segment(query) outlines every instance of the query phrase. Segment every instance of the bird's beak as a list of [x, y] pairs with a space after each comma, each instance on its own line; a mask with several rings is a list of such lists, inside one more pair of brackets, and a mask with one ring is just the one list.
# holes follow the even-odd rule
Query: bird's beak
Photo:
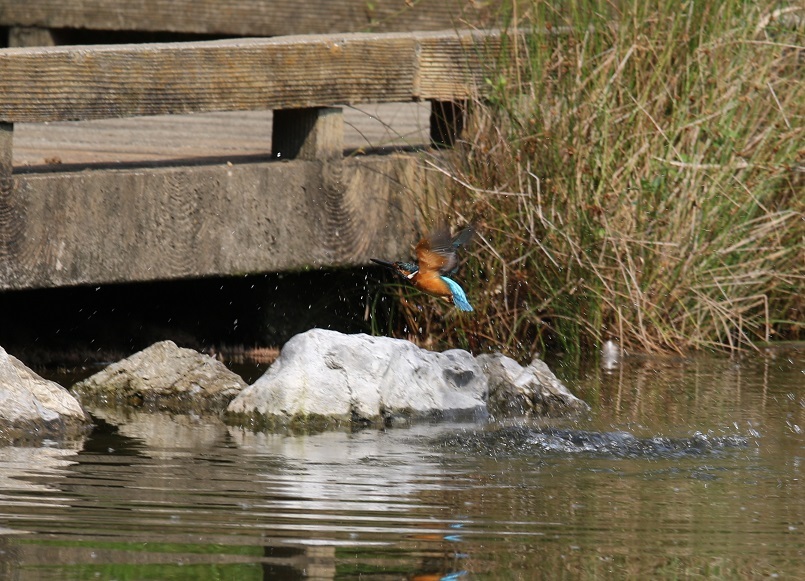
[[382, 266], [392, 269], [394, 268], [394, 263], [392, 262], [387, 261], [379, 259], [371, 258], [370, 260], [375, 263]]

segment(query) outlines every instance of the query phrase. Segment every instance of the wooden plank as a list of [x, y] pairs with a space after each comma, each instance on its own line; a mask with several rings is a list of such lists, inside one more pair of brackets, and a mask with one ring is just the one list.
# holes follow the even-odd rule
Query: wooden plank
[[0, 0], [0, 26], [22, 26], [106, 30], [128, 30], [240, 36], [275, 36], [293, 34], [321, 34], [368, 31], [405, 31], [484, 27], [500, 9], [501, 2], [469, 2], [465, 0], [419, 0], [412, 2], [397, 0], [281, 0], [229, 0], [225, 2], [216, 0]]
[[[190, 160], [216, 157], [234, 161], [245, 156], [268, 159], [272, 148], [272, 111], [267, 111], [209, 113], [39, 124], [20, 123], [14, 126], [14, 167], [19, 171], [31, 172], [32, 167], [48, 166], [52, 169], [65, 166], [110, 165], [140, 163], [185, 164]], [[403, 103], [369, 104], [344, 108], [344, 148], [370, 151], [375, 148], [385, 151], [401, 147], [422, 147], [428, 145], [430, 102], [409, 102]]]
[[497, 69], [499, 61], [507, 65], [506, 52], [514, 41], [521, 42], [524, 33], [517, 33], [517, 37], [511, 38], [499, 31], [477, 32], [461, 31], [453, 34], [433, 33], [423, 33], [417, 35], [420, 77], [419, 91], [422, 98], [438, 101], [459, 101], [480, 96], [486, 89], [485, 79], [489, 78]]
[[466, 98], [482, 89], [486, 55], [495, 54], [500, 46], [500, 34], [447, 31], [435, 33], [356, 34], [332, 36], [305, 36], [184, 43], [0, 49], [0, 122], [40, 122], [199, 112], [319, 107], [346, 104], [434, 99], [448, 101]]
[[[315, 267], [366, 264], [371, 256], [408, 257], [417, 219], [417, 208], [425, 203], [427, 193], [440, 190], [441, 174], [426, 170], [415, 155], [394, 155], [350, 158], [336, 164], [297, 160], [293, 161], [123, 170], [107, 170], [15, 175], [10, 205], [26, 209], [14, 216], [17, 228], [4, 232], [9, 252], [0, 256], [0, 290], [186, 278], [293, 270]], [[338, 165], [338, 188], [332, 188], [333, 178], [325, 168]]]
[[[283, 37], [279, 39], [84, 47], [66, 47], [27, 49], [7, 49], [0, 52], [0, 120], [38, 122], [225, 110], [272, 109], [331, 105], [334, 101], [357, 102], [377, 99], [408, 100], [412, 92], [415, 74], [414, 43], [412, 37], [398, 36], [393, 38]], [[394, 53], [401, 55], [401, 66], [389, 71]]]

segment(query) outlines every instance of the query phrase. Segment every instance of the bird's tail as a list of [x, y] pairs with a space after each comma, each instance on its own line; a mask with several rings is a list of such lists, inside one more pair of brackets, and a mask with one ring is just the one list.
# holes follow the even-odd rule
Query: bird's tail
[[452, 299], [455, 306], [461, 311], [470, 312], [474, 310], [470, 304], [464, 291], [458, 283], [447, 277], [442, 276], [442, 280], [448, 285], [452, 294]]

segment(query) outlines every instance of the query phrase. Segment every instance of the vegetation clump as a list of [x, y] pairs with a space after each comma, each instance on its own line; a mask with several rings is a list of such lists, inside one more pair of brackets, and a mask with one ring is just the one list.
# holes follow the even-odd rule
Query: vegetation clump
[[452, 178], [450, 206], [437, 211], [479, 224], [479, 236], [460, 275], [477, 312], [459, 316], [449, 307], [417, 310], [402, 288], [398, 325], [428, 343], [464, 347], [473, 351], [502, 350], [522, 359], [551, 348], [577, 355], [593, 350], [610, 338], [627, 350], [680, 352], [695, 348], [743, 349], [773, 338], [800, 338], [805, 304], [805, 96], [803, 92], [805, 10], [772, 2], [613, 2], [591, 0], [564, 3], [561, 13], [548, 2], [517, 3], [509, 29], [531, 30], [524, 37], [508, 34], [506, 56], [487, 78], [485, 94], [470, 103], [465, 137], [448, 156], [427, 162]]

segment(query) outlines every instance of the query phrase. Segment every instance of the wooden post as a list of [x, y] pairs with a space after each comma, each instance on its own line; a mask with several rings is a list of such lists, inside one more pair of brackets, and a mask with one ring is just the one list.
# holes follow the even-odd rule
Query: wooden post
[[10, 48], [19, 47], [28, 47], [55, 46], [55, 41], [51, 30], [47, 28], [29, 27], [11, 27], [8, 31], [8, 45]]
[[343, 156], [344, 142], [343, 116], [341, 107], [314, 107], [310, 108], [275, 110], [273, 118], [272, 141], [272, 157], [282, 159], [332, 160]]
[[466, 102], [442, 101], [431, 100], [430, 129], [431, 144], [435, 147], [452, 147], [463, 131], [465, 122], [464, 113], [466, 106]]
[[13, 185], [12, 166], [13, 123], [9, 123], [0, 121], [0, 278], [6, 283], [9, 256], [11, 255], [11, 240], [15, 232], [14, 215], [12, 204]]
[[9, 123], [0, 121], [0, 187], [4, 193], [7, 191], [5, 186], [10, 185], [12, 172], [13, 152], [13, 123]]

